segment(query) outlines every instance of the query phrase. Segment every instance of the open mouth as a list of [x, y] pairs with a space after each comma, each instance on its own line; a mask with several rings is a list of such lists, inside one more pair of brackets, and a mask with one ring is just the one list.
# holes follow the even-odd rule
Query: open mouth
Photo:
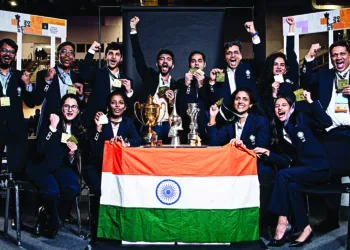
[[71, 118], [75, 115], [71, 112], [69, 112], [66, 114], [67, 118]]
[[11, 61], [11, 57], [7, 56], [3, 56], [2, 59], [3, 63], [9, 63]]
[[165, 72], [168, 71], [169, 66], [167, 65], [169, 64], [164, 63], [166, 64], [162, 64], [161, 70], [163, 71], [161, 72]]
[[116, 114], [118, 114], [122, 112], [123, 111], [119, 108], [115, 108], [114, 110], [113, 108], [113, 112]]
[[336, 61], [336, 66], [338, 69], [342, 69], [344, 66], [344, 60], [338, 60], [340, 61]]
[[278, 113], [278, 117], [279, 119], [283, 119], [286, 115], [286, 112], [284, 111], [279, 111]]

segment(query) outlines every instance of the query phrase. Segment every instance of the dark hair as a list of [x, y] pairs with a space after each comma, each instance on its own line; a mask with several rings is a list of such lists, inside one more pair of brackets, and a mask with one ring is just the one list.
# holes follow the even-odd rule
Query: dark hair
[[0, 40], [0, 47], [1, 47], [5, 44], [6, 44], [12, 47], [13, 49], [14, 47], [15, 53], [16, 54], [18, 50], [18, 46], [13, 40], [8, 38], [3, 38], [5, 39]]
[[57, 47], [57, 52], [58, 52], [65, 46], [70, 46], [74, 49], [72, 50], [75, 51], [75, 45], [71, 42], [67, 41], [62, 43]]
[[242, 51], [242, 42], [239, 40], [236, 40], [232, 41], [225, 43], [224, 48], [224, 56], [225, 54], [227, 49], [233, 46], [237, 46], [238, 47], [240, 52]]
[[110, 113], [110, 104], [112, 97], [117, 95], [121, 96], [125, 104], [126, 108], [128, 108], [127, 105], [127, 99], [128, 99], [123, 89], [119, 90], [117, 89], [110, 93], [107, 99], [107, 106]]
[[337, 41], [332, 44], [329, 49], [329, 53], [331, 56], [333, 48], [336, 47], [340, 47], [338, 46], [345, 47], [348, 53], [350, 53], [350, 47], [349, 42], [344, 40], [339, 40], [341, 41]]
[[192, 58], [192, 56], [196, 54], [198, 54], [202, 55], [203, 61], [206, 62], [206, 57], [204, 53], [199, 51], [194, 51], [192, 52], [191, 52], [188, 58], [188, 62], [190, 65]]
[[109, 50], [119, 50], [122, 57], [123, 53], [123, 48], [122, 44], [121, 44], [117, 42], [112, 42], [109, 44], [108, 45], [105, 50], [105, 56], [107, 55]]
[[[70, 98], [73, 99], [75, 99], [80, 109], [81, 102], [77, 95], [73, 94], [65, 94], [61, 99], [60, 108], [59, 113], [60, 121], [57, 128], [59, 130], [57, 131], [63, 132], [65, 124], [63, 115], [62, 108], [66, 100]], [[81, 123], [81, 118], [80, 111], [75, 118], [71, 122], [71, 131], [72, 135], [80, 137], [84, 131]]]
[[175, 60], [174, 53], [171, 51], [167, 49], [163, 49], [159, 51], [157, 55], [157, 62], [159, 58], [162, 54], [167, 54], [171, 56], [171, 57], [174, 64]]
[[274, 76], [273, 71], [274, 63], [277, 58], [282, 58], [285, 63], [287, 69], [289, 65], [287, 58], [285, 54], [281, 52], [277, 52], [270, 55], [266, 58], [264, 65], [264, 70], [258, 85], [260, 94], [268, 98], [272, 95], [272, 84], [274, 81]]

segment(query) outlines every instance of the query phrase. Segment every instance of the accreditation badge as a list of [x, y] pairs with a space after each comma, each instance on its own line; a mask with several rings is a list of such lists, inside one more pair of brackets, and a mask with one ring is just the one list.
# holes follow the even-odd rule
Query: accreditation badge
[[1, 97], [0, 100], [1, 106], [5, 107], [10, 106], [10, 97]]
[[61, 143], [67, 143], [68, 139], [72, 136], [70, 134], [66, 133], [62, 133], [61, 139]]
[[342, 95], [338, 95], [336, 98], [335, 103], [335, 113], [347, 113], [349, 109], [348, 98], [347, 98]]
[[77, 89], [76, 88], [72, 86], [68, 86], [68, 94], [72, 94], [76, 95], [77, 91]]
[[113, 87], [120, 88], [121, 88], [122, 84], [120, 80], [118, 79], [113, 79], [113, 85], [112, 83]]
[[337, 91], [338, 93], [342, 92], [344, 87], [348, 85], [349, 85], [348, 79], [338, 79], [337, 82]]

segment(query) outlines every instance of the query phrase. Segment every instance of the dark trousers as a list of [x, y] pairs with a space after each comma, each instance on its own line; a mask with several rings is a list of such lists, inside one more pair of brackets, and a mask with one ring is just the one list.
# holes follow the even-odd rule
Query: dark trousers
[[[48, 224], [51, 229], [58, 229], [60, 225], [59, 219], [62, 223], [67, 218], [70, 212], [73, 203], [76, 197], [80, 191], [80, 185], [76, 174], [71, 168], [65, 167], [61, 167], [48, 174], [40, 175], [40, 173], [31, 172], [28, 177], [39, 190], [41, 196], [41, 200], [44, 207], [49, 218]], [[45, 167], [44, 165], [39, 167]]]
[[267, 227], [268, 221], [268, 207], [271, 197], [273, 185], [273, 180], [275, 176], [275, 171], [272, 167], [265, 165], [261, 163], [258, 163], [258, 175], [260, 186], [260, 227]]
[[295, 221], [295, 226], [298, 231], [302, 231], [309, 224], [309, 220], [307, 210], [304, 199], [304, 196], [301, 190], [305, 187], [326, 182], [330, 176], [330, 170], [311, 171], [308, 167], [302, 166], [298, 166], [281, 170], [277, 173], [274, 187], [269, 207], [269, 211], [280, 216], [285, 216], [289, 217], [290, 211]]

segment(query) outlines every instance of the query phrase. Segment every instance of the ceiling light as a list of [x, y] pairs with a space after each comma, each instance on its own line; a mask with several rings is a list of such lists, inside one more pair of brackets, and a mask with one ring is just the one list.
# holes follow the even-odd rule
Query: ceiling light
[[17, 5], [16, 1], [12, 0], [11, 2], [10, 0], [10, 5], [13, 6], [17, 6]]

